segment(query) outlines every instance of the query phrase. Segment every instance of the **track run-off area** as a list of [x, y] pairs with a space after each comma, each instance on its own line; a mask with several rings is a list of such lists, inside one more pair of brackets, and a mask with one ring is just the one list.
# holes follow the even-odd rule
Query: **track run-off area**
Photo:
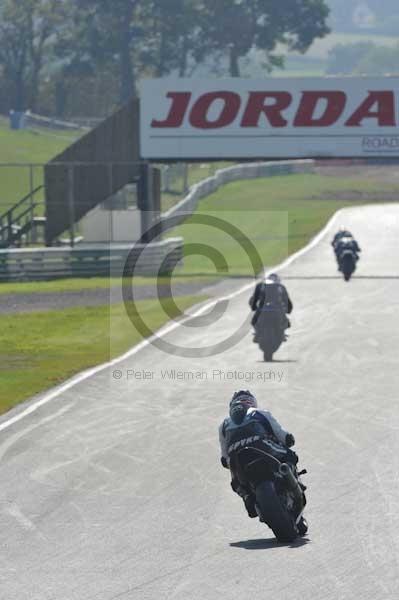
[[[52, 393], [12, 411], [1, 418], [0, 465], [0, 597], [9, 600], [230, 600], [245, 597], [312, 600], [392, 599], [396, 597], [399, 553], [399, 467], [398, 352], [399, 268], [398, 259], [399, 205], [389, 204], [344, 209], [318, 242], [280, 272], [295, 305], [289, 337], [271, 364], [265, 364], [248, 328], [241, 340], [218, 355], [187, 358], [144, 343], [136, 353]], [[301, 468], [307, 468], [309, 536], [291, 545], [277, 544], [268, 527], [246, 516], [241, 500], [230, 491], [229, 474], [220, 467], [217, 427], [226, 414], [232, 392], [245, 387], [256, 393], [260, 406], [269, 410], [296, 438]], [[190, 328], [190, 321], [170, 329], [163, 338], [175, 347], [206, 347], [222, 341], [248, 317], [249, 279], [246, 291], [231, 298], [223, 318], [207, 326]], [[363, 251], [355, 277], [347, 284], [338, 273], [330, 242], [334, 229], [343, 224], [353, 232]]]

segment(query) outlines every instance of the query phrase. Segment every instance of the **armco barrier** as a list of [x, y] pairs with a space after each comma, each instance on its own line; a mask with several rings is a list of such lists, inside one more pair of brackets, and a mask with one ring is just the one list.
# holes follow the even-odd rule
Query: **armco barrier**
[[81, 130], [81, 132], [89, 131], [91, 129], [89, 127], [76, 123], [62, 120], [54, 118], [50, 118], [35, 114], [29, 111], [25, 113], [25, 125], [28, 129], [30, 126], [34, 126], [58, 130], [67, 130], [76, 131]]
[[285, 175], [299, 173], [313, 173], [316, 161], [310, 160], [289, 160], [291, 161], [246, 163], [236, 165], [223, 169], [217, 171], [213, 177], [210, 177], [192, 186], [188, 195], [172, 208], [162, 215], [163, 220], [173, 217], [178, 221], [182, 221], [188, 215], [195, 211], [200, 200], [216, 191], [223, 185], [233, 181], [260, 178], [265, 178], [278, 175]]
[[125, 244], [108, 246], [104, 245], [96, 245], [83, 247], [67, 248], [13, 249], [0, 250], [0, 281], [26, 281], [73, 277], [118, 276], [122, 274], [125, 265], [128, 260], [136, 275], [157, 275], [162, 265], [162, 273], [169, 273], [183, 256], [183, 238], [171, 238], [166, 240], [146, 245], [138, 244], [131, 245]]

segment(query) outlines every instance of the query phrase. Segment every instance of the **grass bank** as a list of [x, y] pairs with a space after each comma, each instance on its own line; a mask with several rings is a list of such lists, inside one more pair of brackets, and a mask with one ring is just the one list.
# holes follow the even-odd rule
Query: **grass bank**
[[[113, 277], [109, 278], [103, 277], [91, 277], [93, 278], [61, 279], [48, 281], [34, 282], [18, 282], [0, 283], [0, 303], [2, 295], [15, 294], [48, 293], [78, 292], [87, 290], [108, 289], [122, 285], [122, 278]], [[215, 278], [212, 274], [204, 276], [192, 276], [177, 272], [174, 276], [174, 282], [188, 283], [195, 282], [201, 282], [205, 284], [214, 282]], [[152, 277], [134, 277], [134, 286], [153, 286], [158, 283], [161, 285], [170, 282], [169, 278], [162, 277], [158, 278]]]
[[[58, 384], [80, 371], [105, 362], [121, 354], [142, 340], [142, 337], [130, 321], [122, 305], [114, 305], [110, 308], [107, 306], [72, 309], [42, 313], [21, 314], [17, 316], [0, 316], [0, 413], [4, 413], [18, 403], [34, 395]], [[139, 313], [151, 329], [157, 330], [169, 320], [157, 300], [136, 302]], [[185, 296], [177, 299], [178, 307], [183, 310], [203, 299], [197, 296]], [[171, 304], [168, 308], [176, 317], [176, 311]]]

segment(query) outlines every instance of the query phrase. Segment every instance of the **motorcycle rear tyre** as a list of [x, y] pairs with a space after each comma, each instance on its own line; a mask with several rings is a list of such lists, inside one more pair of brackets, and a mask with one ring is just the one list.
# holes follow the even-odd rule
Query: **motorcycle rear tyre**
[[256, 489], [256, 504], [262, 516], [263, 521], [271, 528], [278, 541], [283, 542], [293, 542], [298, 536], [298, 530], [293, 517], [287, 511], [284, 507], [277, 493], [273, 481], [263, 481]]

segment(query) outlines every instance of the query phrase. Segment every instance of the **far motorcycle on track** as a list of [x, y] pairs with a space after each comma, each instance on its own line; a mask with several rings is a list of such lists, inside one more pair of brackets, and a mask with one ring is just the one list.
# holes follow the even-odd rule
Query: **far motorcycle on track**
[[249, 301], [249, 304], [254, 314], [251, 322], [255, 331], [254, 342], [258, 344], [263, 353], [264, 360], [270, 363], [273, 359], [273, 355], [287, 338], [285, 330], [290, 327], [290, 321], [286, 315], [291, 313], [293, 309], [293, 304], [286, 288], [283, 284], [278, 274], [272, 273], [263, 278], [256, 286], [254, 292]]
[[344, 277], [345, 281], [349, 281], [356, 269], [357, 258], [354, 252], [349, 249], [345, 249], [342, 253], [339, 258], [339, 267]]
[[341, 228], [335, 235], [331, 243], [333, 247], [338, 265], [338, 270], [343, 274], [345, 281], [349, 281], [355, 271], [361, 250], [357, 242], [348, 230]]
[[266, 362], [272, 362], [274, 353], [275, 353], [286, 339], [284, 326], [285, 316], [280, 309], [267, 304], [266, 304], [259, 313], [257, 321], [255, 325], [255, 336], [254, 341], [257, 342], [263, 354], [264, 360]]
[[306, 469], [297, 474], [295, 467], [279, 460], [273, 450], [273, 444], [270, 444], [270, 450], [262, 450], [250, 445], [240, 448], [230, 456], [230, 468], [240, 484], [251, 490], [255, 498], [255, 507], [261, 522], [265, 523], [273, 532], [279, 542], [292, 542], [297, 538], [307, 533], [307, 524], [302, 515], [306, 502], [304, 491], [305, 487], [300, 483], [299, 476], [306, 473]]

